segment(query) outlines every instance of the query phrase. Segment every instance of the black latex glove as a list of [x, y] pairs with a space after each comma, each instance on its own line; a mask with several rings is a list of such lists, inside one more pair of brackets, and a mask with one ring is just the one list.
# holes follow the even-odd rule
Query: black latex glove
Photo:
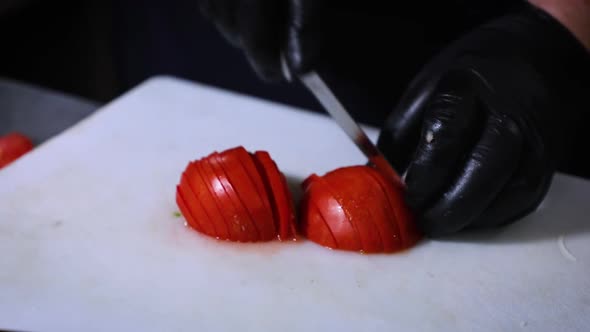
[[267, 81], [280, 81], [284, 79], [281, 68], [280, 56], [282, 51], [291, 70], [297, 74], [317, 67], [321, 61], [326, 69], [364, 85], [389, 75], [394, 76], [396, 80], [405, 82], [412, 77], [424, 61], [459, 32], [503, 11], [512, 0], [478, 0], [469, 2], [464, 0], [434, 1], [406, 1], [393, 4], [386, 1], [330, 0], [198, 0], [201, 10], [205, 17], [215, 24], [229, 42], [243, 50], [259, 77]]
[[452, 44], [423, 69], [412, 83], [396, 109], [389, 117], [379, 138], [378, 145], [400, 173], [406, 173], [407, 202], [419, 215], [419, 226], [427, 234], [434, 237], [450, 234], [464, 229], [496, 226], [512, 222], [535, 210], [545, 196], [554, 173], [562, 161], [574, 154], [586, 154], [590, 150], [572, 150], [572, 140], [589, 126], [590, 55], [567, 30], [547, 14], [527, 4], [523, 4], [507, 15], [472, 31]]
[[[391, 28], [395, 30], [391, 18], [392, 14], [380, 0], [366, 3], [344, 0], [200, 0], [199, 3], [204, 16], [214, 23], [229, 42], [243, 50], [259, 77], [267, 81], [277, 81], [284, 80], [280, 57], [282, 53], [291, 71], [297, 73], [304, 72], [317, 63], [319, 54], [333, 62], [346, 58], [352, 62], [354, 57], [361, 54], [357, 49], [373, 45], [382, 44], [382, 31]], [[358, 66], [363, 65], [363, 60], [357, 59]]]
[[[512, 0], [458, 0], [438, 1], [432, 0], [392, 2], [377, 0], [362, 1], [354, 0], [198, 0], [204, 16], [215, 25], [230, 42], [244, 53], [258, 76], [268, 82], [276, 83], [285, 82], [281, 68], [280, 56], [282, 51], [292, 74], [300, 74], [310, 69], [317, 71], [327, 83], [352, 115], [359, 121], [376, 126], [381, 125], [411, 80], [426, 61], [439, 51], [459, 34], [505, 12]], [[317, 110], [323, 109], [317, 104]]]

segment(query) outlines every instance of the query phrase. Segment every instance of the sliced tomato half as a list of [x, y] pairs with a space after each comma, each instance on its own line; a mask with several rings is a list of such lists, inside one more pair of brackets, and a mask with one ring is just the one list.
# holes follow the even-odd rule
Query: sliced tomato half
[[215, 152], [195, 162], [190, 163], [184, 172], [177, 190], [177, 202], [188, 223], [195, 229], [209, 235], [238, 242], [267, 241], [273, 239], [292, 239], [296, 235], [294, 203], [285, 178], [267, 152], [261, 150], [251, 154], [242, 147], [236, 147], [219, 153]]

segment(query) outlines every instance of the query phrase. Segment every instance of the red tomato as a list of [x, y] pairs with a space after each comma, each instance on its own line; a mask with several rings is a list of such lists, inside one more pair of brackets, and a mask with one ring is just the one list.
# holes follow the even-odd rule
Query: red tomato
[[403, 188], [398, 182], [393, 181], [390, 174], [385, 175], [369, 166], [351, 166], [337, 169], [328, 173], [322, 177], [312, 175], [303, 182], [304, 194], [301, 206], [301, 227], [304, 235], [311, 240], [321, 245], [335, 249], [359, 251], [368, 253], [387, 252], [396, 252], [413, 246], [421, 237], [414, 223], [413, 217], [409, 210], [403, 202], [402, 192]]
[[[276, 237], [276, 232], [272, 212], [269, 204], [262, 197], [264, 190], [262, 180], [258, 177], [251, 176], [243, 166], [236, 154], [232, 152], [227, 153], [217, 154], [218, 163], [222, 166], [237, 195], [251, 217], [259, 233], [259, 239], [262, 241], [270, 240]], [[260, 194], [256, 188], [255, 181], [259, 181], [262, 189]]]
[[276, 229], [278, 229], [278, 234], [279, 238], [285, 240], [295, 238], [295, 218], [293, 200], [284, 176], [279, 170], [277, 166], [268, 153], [263, 151], [257, 151], [254, 155], [254, 159], [259, 171], [263, 178], [263, 181], [267, 189], [269, 199], [273, 208], [273, 213]]
[[0, 137], [0, 169], [6, 166], [19, 158], [33, 149], [33, 144], [29, 138], [19, 133], [11, 133], [4, 136]]
[[301, 206], [305, 207], [305, 222], [301, 224], [301, 232], [311, 239], [314, 239], [314, 242], [325, 246], [329, 248], [335, 248], [339, 247], [333, 234], [327, 222], [317, 206], [316, 201], [310, 201], [310, 195], [304, 195], [302, 199]]
[[268, 241], [277, 237], [283, 240], [295, 237], [295, 219], [293, 201], [284, 177], [268, 153], [261, 150], [251, 155], [242, 146], [219, 153], [215, 152], [204, 158], [190, 163], [181, 176], [180, 183], [177, 187], [176, 201], [189, 226], [204, 234], [221, 239], [242, 242]]

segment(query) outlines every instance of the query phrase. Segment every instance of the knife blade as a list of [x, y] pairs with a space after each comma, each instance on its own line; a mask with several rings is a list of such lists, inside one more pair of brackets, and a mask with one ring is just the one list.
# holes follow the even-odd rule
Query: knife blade
[[299, 76], [300, 80], [315, 97], [347, 135], [376, 168], [392, 180], [403, 184], [403, 182], [397, 173], [384, 156], [368, 137], [357, 122], [351, 116], [333, 93], [328, 86], [314, 70]]
[[[353, 142], [375, 167], [379, 171], [391, 180], [404, 186], [403, 178], [401, 178], [385, 157], [371, 141], [366, 134], [332, 92], [328, 86], [315, 71], [310, 71], [306, 73], [299, 75], [299, 79], [314, 96]], [[283, 53], [281, 51], [280, 60], [281, 68], [284, 76], [290, 83], [292, 80], [293, 76]]]
[[355, 121], [321, 78], [316, 72], [312, 71], [299, 77], [302, 82], [307, 88], [317, 99], [324, 108], [344, 131], [347, 135], [357, 146], [369, 160], [381, 154], [366, 134]]

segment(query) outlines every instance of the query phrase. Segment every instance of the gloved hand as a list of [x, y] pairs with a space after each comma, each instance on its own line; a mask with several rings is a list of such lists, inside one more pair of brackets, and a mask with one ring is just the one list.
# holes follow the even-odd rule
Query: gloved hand
[[510, 13], [474, 30], [450, 45], [418, 74], [394, 111], [387, 120], [378, 141], [378, 146], [398, 171], [405, 174], [408, 204], [419, 214], [418, 226], [431, 237], [447, 235], [464, 229], [497, 226], [515, 221], [536, 209], [546, 194], [554, 173], [562, 161], [571, 155], [588, 153], [586, 140], [586, 150], [571, 149], [574, 137], [589, 125], [590, 55], [568, 30], [547, 14], [528, 4], [523, 4]]
[[385, 1], [331, 0], [199, 0], [199, 5], [204, 16], [214, 23], [229, 42], [243, 50], [259, 77], [267, 81], [280, 81], [284, 79], [281, 68], [280, 56], [282, 52], [292, 72], [301, 73], [322, 64], [323, 69], [334, 72], [361, 85], [365, 85], [383, 77], [395, 77], [399, 83], [409, 81], [425, 60], [459, 32], [504, 10], [513, 0], [479, 0], [471, 4], [461, 0], [440, 1], [398, 2], [393, 10], [391, 4]]
[[503, 13], [514, 0], [482, 0], [470, 1], [460, 0], [438, 1], [433, 0], [396, 2], [394, 6], [386, 1], [331, 0], [197, 0], [202, 12], [234, 46], [243, 51], [258, 77], [268, 82], [276, 83], [285, 82], [280, 59], [282, 52], [292, 75], [297, 75], [312, 69], [318, 72], [357, 120], [377, 126], [381, 124], [399, 99], [407, 84], [415, 75], [425, 62], [460, 33]]
[[[304, 72], [316, 65], [320, 54], [332, 62], [347, 59], [351, 62], [357, 60], [357, 67], [366, 61], [358, 59], [361, 54], [367, 58], [371, 50], [365, 48], [383, 44], [382, 32], [387, 27], [393, 28], [392, 13], [380, 1], [364, 4], [357, 1], [338, 0], [198, 0], [203, 15], [214, 23], [229, 42], [242, 49], [259, 77], [267, 81], [279, 81], [284, 79], [280, 58], [282, 53], [290, 70], [296, 73]], [[365, 47], [364, 52], [358, 52]]]

